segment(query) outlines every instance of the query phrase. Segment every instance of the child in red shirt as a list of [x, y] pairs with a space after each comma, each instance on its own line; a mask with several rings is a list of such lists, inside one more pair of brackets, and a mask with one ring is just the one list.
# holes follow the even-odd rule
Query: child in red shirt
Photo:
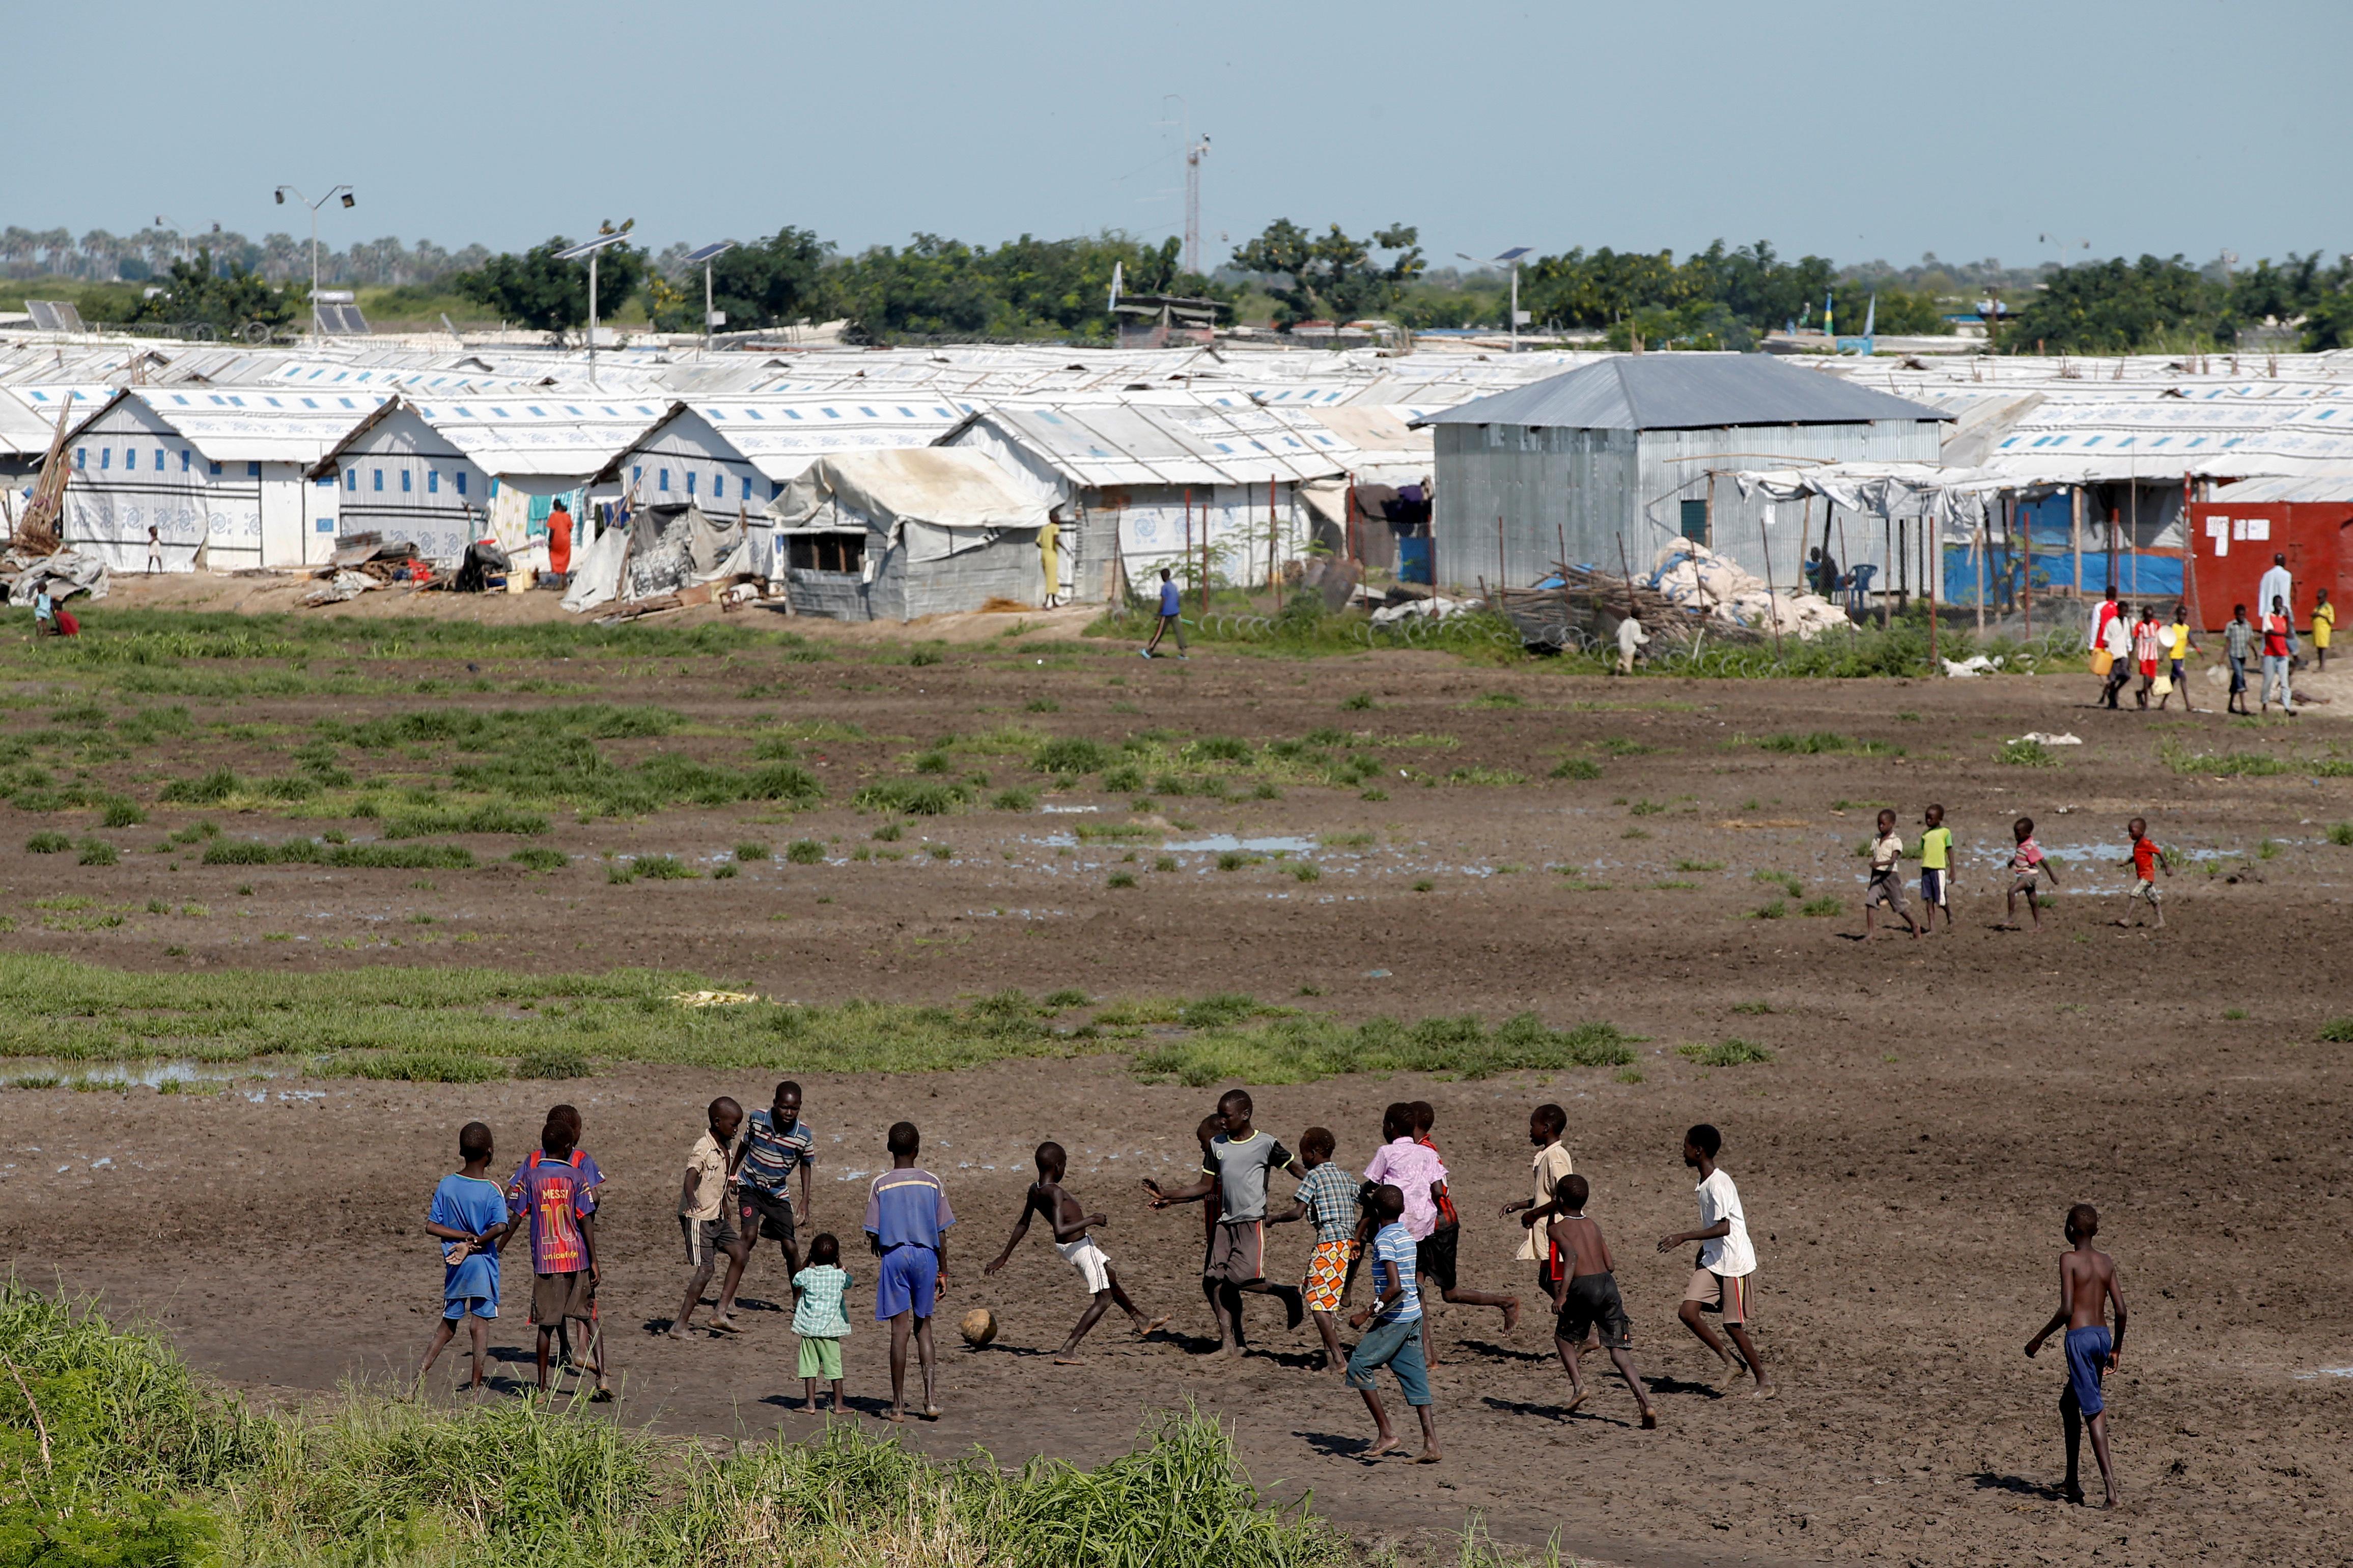
[[[2128, 913], [2133, 900], [2145, 898], [2156, 915], [2156, 925], [2162, 930], [2165, 923], [2159, 895], [2154, 881], [2158, 868], [2161, 866], [2168, 879], [2171, 874], [2170, 863], [2164, 851], [2147, 836], [2145, 820], [2137, 816], [2128, 823], [2127, 831], [2131, 840], [2131, 857], [2129, 862], [2137, 879], [2128, 899]], [[2134, 922], [2120, 918], [2116, 923], [2125, 926]]]

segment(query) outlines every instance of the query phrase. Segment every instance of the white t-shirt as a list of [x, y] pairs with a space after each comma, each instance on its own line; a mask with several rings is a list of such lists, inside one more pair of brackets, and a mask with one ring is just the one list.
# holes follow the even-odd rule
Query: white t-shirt
[[1757, 1268], [1756, 1256], [1746, 1227], [1745, 1216], [1736, 1187], [1728, 1174], [1719, 1167], [1696, 1187], [1703, 1229], [1711, 1227], [1720, 1221], [1730, 1221], [1727, 1235], [1704, 1242], [1698, 1266], [1711, 1272], [1728, 1277], [1746, 1276]]
[[2292, 622], [2294, 615], [2292, 575], [2286, 567], [2274, 563], [2263, 573], [2259, 584], [2258, 603], [2255, 613], [2258, 619], [2272, 613], [2273, 599], [2275, 595], [2282, 600]]

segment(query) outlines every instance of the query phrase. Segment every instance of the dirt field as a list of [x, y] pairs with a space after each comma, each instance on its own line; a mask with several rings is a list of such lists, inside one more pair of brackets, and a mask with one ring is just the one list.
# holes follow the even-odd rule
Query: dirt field
[[[915, 1436], [932, 1449], [1097, 1458], [1124, 1448], [1148, 1411], [1188, 1399], [1230, 1418], [1258, 1479], [1372, 1536], [1452, 1530], [1480, 1510], [1496, 1535], [1619, 1563], [1906, 1562], [2310, 1563], [2338, 1558], [2353, 1494], [2339, 1448], [2353, 1422], [2346, 1046], [2317, 1043], [2325, 1019], [2347, 1013], [2353, 851], [2325, 837], [2353, 808], [2346, 778], [2177, 771], [2159, 749], [2316, 758], [2353, 750], [2339, 702], [2289, 726], [2086, 710], [2090, 678], [1926, 682], [1619, 683], [1406, 653], [1296, 661], [1202, 649], [1186, 665], [1031, 635], [963, 642], [929, 665], [863, 641], [817, 663], [768, 651], [574, 661], [353, 657], [349, 688], [210, 697], [127, 688], [126, 704], [185, 704], [193, 728], [87, 763], [91, 778], [149, 806], [102, 867], [0, 847], [7, 952], [59, 953], [136, 970], [471, 963], [533, 972], [658, 965], [805, 1002], [948, 1000], [1017, 986], [1111, 997], [1239, 992], [1345, 1019], [1456, 1014], [1608, 1022], [1643, 1038], [1636, 1070], [1342, 1079], [1261, 1089], [1260, 1121], [1288, 1140], [1321, 1121], [1361, 1166], [1390, 1099], [1430, 1099], [1465, 1221], [1463, 1282], [1531, 1299], [1514, 1333], [1492, 1310], [1440, 1310], [1440, 1466], [1363, 1463], [1371, 1423], [1272, 1307], [1253, 1303], [1251, 1356], [1213, 1358], [1197, 1286], [1198, 1213], [1150, 1214], [1136, 1180], [1187, 1172], [1214, 1089], [1139, 1082], [1122, 1051], [934, 1075], [798, 1076], [820, 1141], [818, 1226], [853, 1232], [888, 1121], [912, 1116], [959, 1210], [946, 1312], [987, 1302], [1005, 1324], [994, 1347], [945, 1354], [946, 1419]], [[805, 1433], [785, 1311], [755, 1310], [741, 1341], [662, 1339], [681, 1283], [672, 1193], [703, 1101], [720, 1091], [762, 1104], [776, 1074], [615, 1066], [575, 1084], [427, 1085], [315, 1077], [276, 1064], [211, 1096], [0, 1091], [0, 1240], [16, 1270], [153, 1312], [206, 1369], [281, 1396], [408, 1363], [438, 1313], [438, 1273], [417, 1222], [462, 1121], [488, 1119], [513, 1159], [553, 1098], [578, 1102], [609, 1187], [604, 1304], [631, 1410], [677, 1430]], [[792, 722], [826, 804], [746, 803], [551, 825], [573, 866], [540, 875], [492, 860], [523, 839], [458, 834], [489, 865], [438, 873], [201, 864], [197, 851], [148, 853], [198, 820], [262, 839], [375, 826], [308, 804], [155, 805], [161, 782], [218, 767], [276, 773], [320, 721], [598, 700], [674, 709], [683, 729], [608, 750], [740, 761], [754, 730]], [[1253, 750], [1334, 728], [1381, 767], [1345, 787], [1253, 763], [1215, 797], [1032, 774], [1017, 753], [955, 753], [992, 778], [971, 805], [879, 842], [849, 797], [944, 738], [1017, 724], [1047, 737], [1237, 736]], [[1614, 1377], [1575, 1416], [1503, 1202], [1526, 1195], [1526, 1110], [1547, 1099], [1569, 1108], [1568, 1142], [1610, 1238], [1663, 1427], [1641, 1433]], [[2107, 1516], [2058, 1500], [2060, 1356], [2019, 1354], [2051, 1308], [2063, 1212], [2096, 1202], [2135, 1310], [2110, 1409], [2126, 1509]], [[1652, 1243], [1697, 1221], [1678, 1135], [1701, 1119], [1722, 1127], [1760, 1257], [1757, 1331], [1783, 1397], [1726, 1397], [1672, 1311], [1692, 1259]], [[1046, 1359], [1082, 1303], [1073, 1276], [1034, 1235], [1004, 1276], [983, 1281], [1042, 1137], [1060, 1139], [1129, 1289], [1181, 1332], [1147, 1345], [1106, 1321], [1077, 1370]], [[1876, 804], [1895, 805], [1908, 837], [1936, 798], [1963, 842], [1954, 935], [1860, 945], [1861, 843]], [[2041, 934], [2001, 932], [1994, 858], [2019, 811], [2032, 813], [2064, 879]], [[2123, 821], [2137, 814], [2181, 860], [2161, 931], [2121, 928]], [[825, 863], [745, 862], [733, 878], [611, 884], [597, 858], [668, 854], [708, 870], [744, 838], [825, 840]], [[398, 746], [343, 761], [387, 790], [446, 770], [440, 753]], [[15, 688], [27, 710], [116, 690], [64, 666]], [[849, 1350], [853, 1400], [887, 1394], [882, 1336], [861, 1321]], [[1676, 1048], [1737, 1037], [1769, 1048], [1771, 1062], [1707, 1068]], [[2025, 731], [2078, 734], [2046, 769], [1995, 760]], [[512, 1263], [500, 1350], [518, 1380], [528, 1347]], [[747, 1300], [789, 1307], [772, 1252], [748, 1276]], [[1308, 1239], [1289, 1226], [1271, 1244], [1271, 1274], [1296, 1274]], [[125, 912], [118, 925], [56, 919], [60, 894]], [[988, 809], [987, 796], [1015, 784], [1040, 791], [1031, 810]], [[1850, 749], [1779, 752], [1758, 742], [1821, 733]], [[1078, 826], [1133, 822], [1142, 837], [1077, 837]], [[91, 812], [15, 819], [91, 833]]]

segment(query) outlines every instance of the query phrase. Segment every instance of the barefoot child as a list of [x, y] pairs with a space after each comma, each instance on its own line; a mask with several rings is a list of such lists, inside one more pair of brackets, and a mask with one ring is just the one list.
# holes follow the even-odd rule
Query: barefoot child
[[819, 1381], [831, 1382], [833, 1415], [845, 1414], [841, 1341], [851, 1332], [842, 1299], [854, 1281], [839, 1266], [839, 1240], [829, 1233], [820, 1233], [811, 1239], [807, 1267], [795, 1272], [790, 1282], [796, 1300], [792, 1327], [798, 1338], [797, 1372], [804, 1382], [807, 1408], [814, 1415]]
[[1900, 860], [1904, 855], [1904, 845], [1895, 830], [1896, 814], [1891, 809], [1882, 809], [1877, 816], [1877, 832], [1869, 847], [1870, 875], [1865, 899], [1865, 942], [1873, 938], [1874, 910], [1883, 905], [1903, 920], [1915, 941], [1922, 933], [1906, 906], [1900, 879]]
[[[585, 1138], [582, 1113], [571, 1103], [559, 1103], [549, 1108], [545, 1117], [548, 1123], [561, 1123], [568, 1130], [572, 1142], [571, 1152], [564, 1158], [576, 1171], [592, 1215], [601, 1200], [599, 1192], [606, 1180], [594, 1156], [582, 1145]], [[604, 1352], [599, 1309], [592, 1288], [583, 1349], [589, 1368], [594, 1370], [596, 1402], [612, 1399]], [[574, 1353], [568, 1324], [561, 1320], [554, 1324], [554, 1364], [559, 1386], [564, 1372], [582, 1369]], [[529, 1158], [533, 1163], [549, 1156], [544, 1140]]]
[[1679, 1313], [1680, 1321], [1731, 1370], [1739, 1368], [1732, 1353], [1705, 1323], [1702, 1313], [1716, 1312], [1755, 1381], [1754, 1397], [1769, 1399], [1777, 1393], [1746, 1328], [1756, 1259], [1738, 1193], [1730, 1176], [1715, 1164], [1723, 1141], [1715, 1126], [1701, 1123], [1688, 1130], [1683, 1147], [1683, 1163], [1699, 1172], [1702, 1179], [1696, 1190], [1703, 1226], [1699, 1229], [1667, 1235], [1657, 1244], [1662, 1254], [1695, 1240], [1703, 1244]]
[[2167, 689], [2159, 693], [2158, 707], [2161, 711], [2166, 708], [2172, 695], [2178, 693], [2182, 697], [2185, 711], [2195, 711], [2186, 674], [2186, 660], [2198, 650], [2192, 640], [2186, 603], [2176, 603], [2170, 623], [2163, 629], [2162, 637], [2167, 647], [2169, 663], [2167, 678]]
[[1366, 1456], [1374, 1459], [1400, 1447], [1377, 1388], [1375, 1373], [1385, 1365], [1396, 1375], [1401, 1393], [1419, 1418], [1424, 1446], [1418, 1463], [1436, 1463], [1440, 1454], [1420, 1334], [1421, 1310], [1415, 1276], [1418, 1244], [1400, 1218], [1407, 1203], [1398, 1186], [1383, 1183], [1375, 1191], [1372, 1202], [1378, 1225], [1371, 1248], [1376, 1301], [1350, 1316], [1350, 1325], [1366, 1331], [1349, 1358], [1345, 1382], [1361, 1393], [1377, 1426], [1378, 1440]]
[[1567, 1121], [1565, 1110], [1556, 1103], [1546, 1103], [1531, 1111], [1528, 1138], [1536, 1150], [1530, 1167], [1534, 1194], [1530, 1199], [1506, 1204], [1500, 1210], [1501, 1216], [1521, 1214], [1525, 1233], [1518, 1259], [1535, 1264], [1536, 1289], [1549, 1296], [1552, 1284], [1546, 1238], [1535, 1228], [1549, 1217], [1560, 1179], [1573, 1173], [1573, 1162], [1562, 1141]]
[[1581, 1382], [1580, 1350], [1588, 1336], [1596, 1334], [1636, 1397], [1644, 1430], [1657, 1427], [1657, 1415], [1630, 1354], [1630, 1328], [1614, 1274], [1614, 1261], [1598, 1225], [1583, 1213], [1590, 1194], [1586, 1177], [1565, 1175], [1555, 1189], [1557, 1215], [1549, 1227], [1549, 1268], [1553, 1277], [1551, 1294], [1556, 1312], [1555, 1343], [1571, 1383], [1571, 1400], [1567, 1409], [1574, 1412], [1588, 1397]]
[[939, 1177], [915, 1165], [920, 1150], [920, 1131], [913, 1122], [893, 1123], [886, 1137], [893, 1168], [872, 1181], [863, 1225], [871, 1248], [880, 1259], [875, 1321], [891, 1323], [892, 1423], [904, 1423], [904, 1384], [909, 1341], [913, 1340], [921, 1368], [923, 1419], [938, 1420], [936, 1355], [932, 1328], [937, 1291], [948, 1274], [944, 1231], [956, 1222]]
[[441, 1179], [435, 1192], [424, 1230], [441, 1240], [445, 1268], [445, 1310], [418, 1373], [418, 1390], [441, 1351], [451, 1342], [461, 1318], [469, 1321], [473, 1371], [468, 1389], [486, 1387], [488, 1324], [496, 1318], [501, 1284], [499, 1251], [518, 1223], [509, 1211], [503, 1190], [485, 1174], [494, 1154], [491, 1128], [473, 1121], [461, 1129], [458, 1141], [462, 1170]]
[[1318, 1370], [1339, 1367], [1345, 1362], [1337, 1336], [1337, 1314], [1345, 1301], [1353, 1264], [1361, 1246], [1358, 1237], [1360, 1207], [1356, 1180], [1335, 1162], [1336, 1140], [1329, 1129], [1312, 1126], [1302, 1134], [1300, 1154], [1306, 1170], [1289, 1212], [1269, 1215], [1269, 1224], [1307, 1219], [1314, 1227], [1314, 1244], [1303, 1285], [1303, 1306], [1314, 1322], [1324, 1345]]
[[[1404, 1195], [1399, 1222], [1419, 1246], [1436, 1233], [1440, 1216], [1439, 1201], [1444, 1193], [1447, 1170], [1436, 1150], [1413, 1137], [1412, 1106], [1407, 1102], [1391, 1102], [1384, 1110], [1382, 1134], [1385, 1142], [1366, 1168], [1363, 1180], [1374, 1185], [1394, 1185]], [[1421, 1353], [1425, 1366], [1434, 1362], [1426, 1317], [1417, 1317], [1423, 1339]], [[1418, 1285], [1415, 1302], [1419, 1306]]]
[[1303, 1294], [1297, 1287], [1273, 1284], [1263, 1276], [1263, 1236], [1269, 1173], [1275, 1169], [1305, 1175], [1296, 1157], [1270, 1135], [1254, 1129], [1252, 1099], [1238, 1089], [1221, 1096], [1219, 1108], [1224, 1130], [1211, 1139], [1198, 1182], [1176, 1192], [1164, 1192], [1155, 1181], [1145, 1180], [1155, 1209], [1207, 1195], [1214, 1184], [1219, 1195], [1219, 1223], [1204, 1268], [1204, 1278], [1218, 1285], [1214, 1302], [1222, 1348], [1234, 1356], [1242, 1352], [1239, 1333], [1242, 1292], [1272, 1295], [1284, 1303], [1288, 1328], [1296, 1329], [1304, 1316]]
[[[534, 1278], [533, 1319], [537, 1328], [536, 1366], [540, 1391], [549, 1388], [552, 1344], [558, 1329], [573, 1320], [590, 1324], [599, 1272], [595, 1242], [596, 1201], [582, 1167], [574, 1163], [577, 1133], [573, 1121], [552, 1115], [541, 1133], [541, 1152], [517, 1170], [506, 1191], [511, 1214], [528, 1216]], [[607, 1370], [604, 1344], [585, 1329], [581, 1342], [591, 1350], [600, 1398], [610, 1397], [604, 1387]]]
[[[742, 1254], [746, 1263], [761, 1237], [776, 1241], [784, 1252], [788, 1278], [799, 1272], [801, 1262], [796, 1238], [797, 1228], [811, 1223], [810, 1181], [814, 1159], [814, 1132], [801, 1117], [802, 1091], [798, 1083], [787, 1080], [777, 1084], [769, 1109], [750, 1112], [730, 1156]], [[719, 1304], [719, 1320], [730, 1323], [743, 1268], [732, 1267]], [[790, 1194], [791, 1178], [797, 1171], [800, 1179], [800, 1202], [797, 1212]]]
[[2034, 838], [2032, 819], [2021, 816], [2013, 824], [2015, 848], [2006, 866], [2011, 878], [2006, 901], [2006, 930], [2016, 931], [2015, 912], [2019, 898], [2025, 897], [2035, 931], [2041, 930], [2040, 900], [2037, 895], [2039, 878], [2047, 874], [2054, 889], [2058, 884], [2055, 868]]
[[[1517, 1297], [1461, 1289], [1457, 1284], [1460, 1230], [1460, 1215], [1442, 1176], [1432, 1194], [1437, 1210], [1437, 1224], [1430, 1236], [1422, 1242], [1417, 1259], [1418, 1285], [1435, 1283], [1446, 1303], [1496, 1307], [1504, 1313], [1504, 1331], [1507, 1335], [1515, 1328], [1521, 1309]], [[1419, 1100], [1409, 1104], [1414, 1141], [1443, 1161], [1430, 1133], [1434, 1124], [1435, 1108], [1428, 1101]], [[1437, 1365], [1438, 1359], [1426, 1342], [1429, 1364]]]
[[1140, 1338], [1166, 1327], [1167, 1318], [1150, 1319], [1131, 1301], [1118, 1281], [1110, 1259], [1089, 1234], [1091, 1227], [1108, 1225], [1108, 1215], [1089, 1214], [1060, 1184], [1067, 1169], [1067, 1152], [1059, 1143], [1049, 1142], [1039, 1145], [1034, 1157], [1039, 1179], [1026, 1191], [1023, 1204], [1003, 1251], [984, 1268], [984, 1276], [996, 1276], [1027, 1233], [1033, 1215], [1046, 1219], [1058, 1254], [1077, 1269], [1092, 1300], [1053, 1357], [1057, 1364], [1083, 1364], [1076, 1353], [1078, 1343], [1113, 1304], [1129, 1316]]
[[1919, 842], [1920, 882], [1924, 930], [1933, 932], [1937, 913], [1943, 912], [1948, 935], [1952, 934], [1948, 882], [1954, 836], [1944, 825], [1944, 807], [1932, 803], [1924, 813], [1924, 830]]
[[[2107, 1510], [2120, 1506], [2108, 1448], [2103, 1387], [2104, 1373], [2117, 1369], [2126, 1326], [2127, 1310], [2112, 1258], [2091, 1245], [2100, 1227], [2095, 1207], [2079, 1203], [2069, 1209], [2063, 1231], [2071, 1247], [2059, 1259], [2060, 1303], [2051, 1319], [2025, 1347], [2027, 1357], [2034, 1357], [2048, 1336], [2064, 1328], [2069, 1382], [2060, 1402], [2067, 1461], [2065, 1489], [2070, 1500], [2080, 1504], [2084, 1497], [2078, 1477], [2082, 1424], [2088, 1419], [2095, 1458], [2103, 1478]], [[2116, 1310], [2113, 1336], [2105, 1322], [2106, 1305], [2112, 1300]]]
[[[2172, 874], [2168, 857], [2147, 836], [2145, 820], [2137, 816], [2126, 825], [2132, 850], [2127, 863], [2135, 874], [2135, 884], [2127, 898], [2128, 916], [2135, 901], [2145, 899], [2155, 914], [2157, 926], [2161, 930], [2165, 923], [2164, 913], [2154, 879], [2160, 866], [2168, 879]], [[2121, 927], [2131, 922], [2121, 917], [2116, 923]]]
[[[731, 1273], [740, 1274], [741, 1238], [727, 1200], [726, 1154], [744, 1120], [739, 1103], [724, 1095], [708, 1104], [706, 1128], [690, 1151], [682, 1181], [679, 1218], [691, 1273], [680, 1310], [669, 1332], [671, 1340], [688, 1339], [692, 1317], [723, 1255], [732, 1265]], [[729, 1332], [739, 1331], [723, 1316], [714, 1315], [713, 1330]]]

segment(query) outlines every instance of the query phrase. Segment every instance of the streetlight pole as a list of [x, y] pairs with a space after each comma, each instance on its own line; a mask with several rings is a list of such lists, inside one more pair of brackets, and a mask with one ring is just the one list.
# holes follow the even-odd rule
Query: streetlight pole
[[720, 322], [714, 309], [712, 267], [717, 257], [730, 249], [737, 247], [740, 242], [728, 239], [702, 246], [690, 252], [683, 259], [687, 265], [702, 264], [705, 276], [705, 309], [703, 314], [703, 352], [707, 355], [712, 347], [712, 329]]
[[288, 192], [292, 192], [298, 202], [310, 206], [311, 221], [311, 306], [312, 317], [311, 326], [314, 342], [322, 335], [317, 297], [319, 282], [318, 216], [321, 208], [340, 195], [344, 208], [355, 206], [355, 195], [349, 184], [337, 184], [316, 202], [311, 202], [298, 189], [290, 184], [280, 184], [274, 193], [277, 205], [284, 205]]
[[630, 218], [617, 230], [611, 229], [608, 219], [604, 231], [588, 240], [555, 252], [554, 259], [567, 261], [586, 259], [588, 263], [587, 374], [592, 389], [596, 388], [596, 338], [598, 310], [598, 257], [605, 248], [626, 241], [635, 220]]
[[1518, 305], [1518, 288], [1521, 259], [1529, 253], [1530, 247], [1512, 247], [1485, 262], [1478, 262], [1464, 253], [1456, 253], [1458, 258], [1482, 267], [1507, 263], [1510, 268], [1509, 317], [1509, 352], [1516, 354], [1518, 331], [1523, 316]]

